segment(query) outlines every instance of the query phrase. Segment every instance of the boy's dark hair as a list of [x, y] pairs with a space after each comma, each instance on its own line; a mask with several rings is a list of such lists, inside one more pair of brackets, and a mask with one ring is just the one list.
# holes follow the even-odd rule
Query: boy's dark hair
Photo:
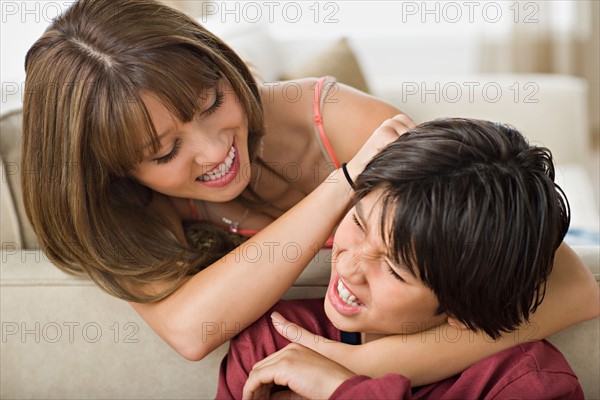
[[[554, 182], [554, 168], [550, 151], [546, 148], [530, 146], [521, 134], [512, 127], [487, 121], [463, 119], [441, 119], [420, 124], [389, 145], [369, 163], [356, 182], [358, 201], [374, 190], [381, 189], [383, 205], [381, 221], [382, 237], [388, 239], [394, 262], [403, 263], [435, 293], [440, 304], [438, 312], [451, 314], [471, 329], [484, 331], [493, 338], [498, 338], [501, 332], [514, 330], [534, 312], [544, 297], [546, 280], [551, 270], [555, 252], [567, 231], [570, 219], [569, 205], [563, 192]], [[393, 220], [385, 217], [393, 212]]]

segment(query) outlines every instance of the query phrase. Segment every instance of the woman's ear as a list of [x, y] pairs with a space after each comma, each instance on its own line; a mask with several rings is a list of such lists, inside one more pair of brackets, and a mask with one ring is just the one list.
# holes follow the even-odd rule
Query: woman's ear
[[469, 330], [469, 328], [463, 323], [453, 316], [449, 315], [447, 319], [448, 324], [452, 327], [456, 329], [463, 330]]

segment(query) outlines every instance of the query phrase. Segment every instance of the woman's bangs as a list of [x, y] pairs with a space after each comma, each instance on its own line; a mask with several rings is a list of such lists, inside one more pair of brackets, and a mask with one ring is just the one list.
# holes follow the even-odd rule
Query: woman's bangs
[[107, 90], [105, 94], [100, 93], [98, 102], [92, 105], [89, 132], [96, 132], [91, 136], [92, 148], [96, 157], [106, 170], [120, 176], [126, 176], [130, 174], [132, 169], [150, 153], [159, 151], [160, 143], [149, 114], [138, 92], [126, 84], [117, 89], [113, 84], [109, 86], [99, 85], [98, 91]]
[[184, 55], [176, 51], [169, 51], [168, 54], [148, 60], [134, 71], [128, 71], [129, 82], [114, 82], [105, 86], [106, 93], [100, 93], [100, 98], [107, 99], [103, 107], [94, 107], [92, 113], [96, 115], [97, 128], [90, 131], [99, 133], [98, 138], [101, 142], [93, 146], [99, 151], [98, 157], [105, 163], [108, 169], [121, 176], [129, 175], [134, 168], [149, 155], [160, 151], [160, 143], [150, 115], [141, 97], [144, 92], [150, 93], [160, 101], [174, 117], [185, 123], [191, 121], [203, 104], [208, 90], [214, 88], [220, 76], [215, 67], [206, 67], [206, 59], [190, 52]]
[[162, 49], [161, 56], [154, 59], [145, 66], [145, 75], [139, 85], [141, 90], [153, 93], [164, 106], [178, 119], [184, 123], [191, 121], [203, 104], [209, 90], [213, 89], [221, 76], [218, 68], [205, 57], [199, 54], [197, 48], [192, 51], [186, 48], [184, 52], [178, 47], [167, 49]]

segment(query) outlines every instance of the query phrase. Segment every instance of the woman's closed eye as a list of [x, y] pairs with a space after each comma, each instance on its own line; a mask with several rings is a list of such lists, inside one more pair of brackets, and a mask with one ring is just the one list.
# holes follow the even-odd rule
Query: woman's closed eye
[[212, 114], [218, 110], [223, 103], [224, 99], [224, 95], [223, 92], [222, 92], [217, 89], [215, 89], [216, 94], [214, 103], [206, 110], [202, 112], [201, 116], [208, 116]]
[[181, 145], [181, 140], [176, 138], [173, 148], [167, 155], [153, 159], [154, 162], [158, 164], [164, 164], [169, 162], [176, 157]]
[[[154, 162], [158, 164], [165, 164], [173, 160], [177, 155], [181, 145], [181, 140], [176, 138], [173, 148], [167, 155], [153, 159]], [[214, 113], [220, 108], [223, 103], [224, 99], [224, 95], [220, 90], [216, 90], [215, 100], [211, 106], [207, 109], [201, 113], [201, 116], [208, 116]]]

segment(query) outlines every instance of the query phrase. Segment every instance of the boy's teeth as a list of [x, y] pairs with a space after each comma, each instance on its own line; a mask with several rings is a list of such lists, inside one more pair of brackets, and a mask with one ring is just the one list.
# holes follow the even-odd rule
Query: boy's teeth
[[209, 181], [221, 178], [229, 169], [233, 163], [233, 159], [235, 158], [235, 149], [233, 145], [229, 151], [225, 161], [220, 164], [209, 172], [203, 175], [199, 179], [202, 181]]
[[340, 297], [346, 304], [354, 306], [358, 306], [360, 302], [357, 302], [357, 298], [349, 292], [343, 284], [341, 280], [338, 280], [337, 290]]

